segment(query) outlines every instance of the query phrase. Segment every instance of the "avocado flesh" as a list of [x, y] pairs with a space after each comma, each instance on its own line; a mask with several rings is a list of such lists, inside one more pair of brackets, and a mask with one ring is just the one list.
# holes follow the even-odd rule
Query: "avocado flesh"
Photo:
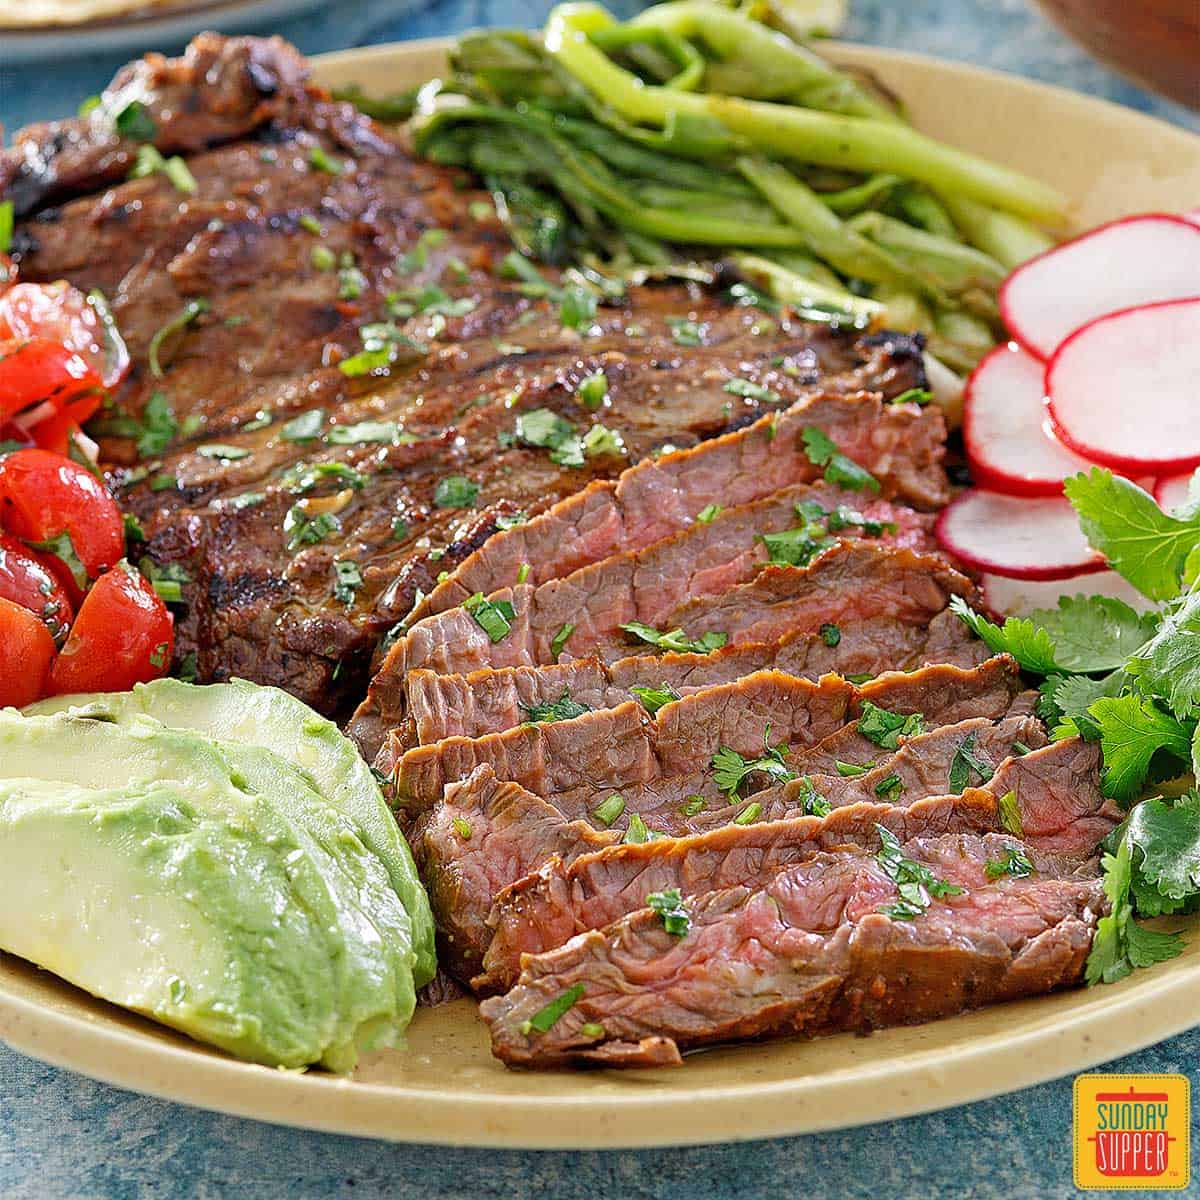
[[28, 715], [45, 715], [83, 707], [96, 716], [123, 723], [138, 715], [151, 716], [167, 727], [192, 731], [225, 742], [264, 746], [308, 772], [322, 795], [357, 823], [364, 843], [382, 860], [411, 920], [414, 955], [413, 977], [418, 988], [431, 980], [436, 970], [433, 915], [409, 850], [369, 768], [352, 744], [333, 724], [284, 691], [238, 679], [222, 684], [199, 686], [168, 678], [137, 685], [131, 692], [84, 694], [51, 698], [27, 708]]
[[265, 797], [240, 790], [231, 780], [169, 780], [111, 788], [79, 786], [59, 779], [10, 778], [0, 781], [0, 946], [98, 995], [251, 1061], [293, 1069], [317, 1062], [337, 1072], [352, 1069], [359, 1053], [395, 1044], [411, 1015], [414, 998], [408, 971], [407, 920], [383, 870], [350, 832], [335, 855]]

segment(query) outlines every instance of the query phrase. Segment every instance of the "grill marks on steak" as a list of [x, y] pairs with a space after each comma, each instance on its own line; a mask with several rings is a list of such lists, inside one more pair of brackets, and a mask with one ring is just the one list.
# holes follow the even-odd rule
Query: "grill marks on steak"
[[527, 720], [531, 709], [569, 699], [592, 710], [613, 707], [630, 699], [632, 688], [673, 689], [682, 695], [769, 668], [812, 680], [828, 674], [873, 676], [889, 669], [910, 670], [928, 663], [943, 663], [970, 668], [987, 659], [989, 652], [953, 613], [946, 610], [924, 627], [906, 625], [888, 616], [843, 624], [835, 647], [819, 634], [795, 633], [774, 642], [729, 646], [711, 654], [645, 654], [622, 659], [608, 666], [591, 657], [540, 667], [485, 668], [465, 675], [414, 669], [405, 678], [404, 707], [386, 715], [387, 724], [398, 725], [396, 745], [404, 750], [453, 736], [476, 737], [509, 729]]
[[[963, 893], [933, 900], [916, 920], [893, 919], [878, 910], [898, 899], [897, 887], [874, 856], [861, 848], [826, 852], [781, 871], [757, 888], [736, 887], [707, 894], [690, 904], [690, 931], [682, 939], [667, 933], [660, 915], [643, 909], [602, 930], [583, 933], [555, 951], [526, 959], [517, 986], [481, 1005], [498, 1056], [512, 1065], [539, 1066], [594, 1062], [660, 1064], [678, 1060], [679, 1051], [738, 1038], [869, 1030], [885, 1025], [920, 1022], [981, 1005], [1078, 983], [1104, 897], [1099, 879], [1076, 877], [1075, 866], [1031, 851], [1035, 875], [989, 881], [985, 866], [1021, 844], [1008, 835], [949, 834], [905, 842], [904, 854]], [[526, 1024], [548, 1004], [573, 987], [582, 994], [545, 1033]]]
[[[151, 558], [180, 564], [193, 575], [177, 637], [181, 654], [194, 649], [202, 680], [238, 674], [285, 686], [324, 710], [338, 707], [364, 677], [374, 644], [446, 570], [479, 549], [500, 516], [522, 510], [534, 514], [668, 443], [683, 449], [754, 421], [773, 405], [723, 391], [734, 376], [758, 382], [787, 406], [817, 390], [856, 393], [866, 386], [890, 396], [923, 383], [919, 342], [829, 330], [784, 318], [768, 333], [759, 316], [686, 285], [631, 289], [622, 304], [602, 307], [586, 337], [562, 328], [556, 302], [526, 299], [495, 270], [510, 246], [498, 220], [476, 206], [488, 199], [455, 171], [410, 159], [397, 137], [308, 83], [305, 61], [283, 42], [202, 36], [179, 61], [153, 56], [124, 70], [90, 118], [34, 127], [0, 155], [0, 192], [30, 217], [17, 228], [15, 247], [27, 280], [59, 279], [105, 290], [134, 357], [134, 372], [115, 398], [118, 413], [137, 418], [155, 391], [166, 394], [178, 417], [204, 421], [149, 465], [151, 478], [177, 480], [170, 489], [122, 471], [112, 477], [148, 533]], [[346, 378], [335, 364], [361, 348], [360, 329], [389, 316], [389, 295], [434, 284], [471, 310], [393, 318], [429, 352], [412, 363], [398, 362], [388, 378]], [[539, 449], [498, 445], [521, 411], [552, 408], [583, 430], [596, 418], [621, 434], [630, 457], [605, 456], [565, 469]], [[300, 463], [348, 465], [361, 473], [361, 489], [326, 478], [307, 497], [332, 507], [342, 528], [317, 545], [288, 550], [279, 525], [298, 497], [283, 477]], [[139, 145], [115, 135], [110, 117], [133, 98], [146, 105], [161, 152], [186, 154], [198, 188], [186, 196], [161, 176], [126, 180]], [[333, 426], [392, 420], [417, 440], [408, 445], [330, 445], [280, 437], [286, 419], [317, 407]], [[888, 419], [917, 449], [927, 488], [940, 489], [940, 416], [906, 411]], [[154, 379], [146, 363], [153, 334], [195, 298], [210, 308], [161, 347], [164, 378]], [[469, 509], [438, 508], [436, 484], [452, 473], [466, 475], [480, 491]], [[575, 396], [580, 380], [600, 369], [609, 379], [609, 404], [594, 419]], [[341, 274], [313, 263], [316, 247], [353, 259], [359, 295], [346, 295]], [[357, 564], [364, 580], [348, 605], [333, 596], [335, 560]], [[686, 349], [674, 344], [667, 317], [696, 319], [706, 344]], [[228, 444], [247, 456], [229, 462], [195, 452], [206, 443]], [[133, 465], [132, 441], [107, 438], [106, 457]], [[321, 170], [315, 148], [343, 167], [338, 175]], [[399, 259], [420, 244], [424, 265]], [[446, 235], [440, 244], [419, 239], [432, 228]]]
[[[779, 870], [822, 851], [853, 845], [878, 851], [880, 824], [902, 841], [948, 833], [1010, 833], [997, 800], [1009, 790], [1015, 793], [1015, 808], [1027, 847], [1082, 863], [1092, 858], [1096, 847], [1122, 816], [1093, 782], [1080, 777], [1079, 747], [1060, 743], [1045, 749], [1040, 762], [1006, 757], [997, 784], [966, 789], [959, 795], [913, 791], [896, 803], [882, 803], [877, 796], [850, 802], [822, 818], [802, 815], [744, 826], [730, 825], [690, 836], [571, 854], [563, 860], [553, 858], [496, 894], [487, 923], [493, 934], [484, 958], [485, 974], [471, 981], [475, 990], [501, 991], [515, 984], [523, 954], [540, 954], [562, 945], [575, 934], [603, 927], [644, 906], [647, 895], [677, 887], [686, 898], [733, 886], [755, 886]], [[1082, 783], [1068, 807], [1062, 803], [1063, 784]]]

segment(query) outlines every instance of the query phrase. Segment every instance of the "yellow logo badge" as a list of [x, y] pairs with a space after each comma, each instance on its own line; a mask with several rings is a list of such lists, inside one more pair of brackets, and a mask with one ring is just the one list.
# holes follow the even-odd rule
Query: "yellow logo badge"
[[1074, 1086], [1074, 1183], [1081, 1190], [1117, 1189], [1182, 1190], [1190, 1185], [1190, 1083], [1184, 1075], [1113, 1075], [1093, 1074], [1077, 1076]]

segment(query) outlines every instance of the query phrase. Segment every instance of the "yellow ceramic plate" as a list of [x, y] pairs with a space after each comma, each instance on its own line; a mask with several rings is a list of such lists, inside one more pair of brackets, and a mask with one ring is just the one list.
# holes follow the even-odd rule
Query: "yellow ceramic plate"
[[[1189, 937], [1184, 956], [1113, 985], [1000, 1006], [936, 1023], [874, 1034], [743, 1046], [695, 1055], [679, 1070], [532, 1074], [507, 1071], [491, 1058], [484, 1030], [468, 1001], [417, 1012], [406, 1049], [367, 1061], [353, 1080], [276, 1071], [240, 1063], [103, 1003], [14, 958], [0, 955], [0, 1036], [18, 1050], [116, 1084], [187, 1103], [276, 1122], [396, 1140], [523, 1147], [613, 1147], [748, 1139], [864, 1123], [963, 1103], [1073, 1072], [1180, 1032], [1200, 1020], [1200, 919], [1173, 922]], [[1063, 91], [949, 63], [856, 47], [830, 47], [838, 61], [870, 68], [905, 101], [916, 124], [928, 132], [1046, 179], [1077, 199], [1081, 226], [1138, 210], [1194, 208], [1200, 201], [1200, 139], [1126, 110]], [[331, 85], [359, 82], [373, 93], [396, 90], [435, 75], [443, 65], [440, 44], [414, 43], [317, 59], [320, 78]]]

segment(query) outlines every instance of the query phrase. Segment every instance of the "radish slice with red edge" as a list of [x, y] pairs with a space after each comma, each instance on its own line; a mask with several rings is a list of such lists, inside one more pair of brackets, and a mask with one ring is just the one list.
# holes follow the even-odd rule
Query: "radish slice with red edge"
[[1181, 214], [1183, 218], [1193, 224], [1200, 226], [1200, 209], [1195, 209]]
[[1015, 345], [1001, 345], [989, 353], [978, 365], [966, 384], [963, 437], [973, 480], [981, 487], [1014, 495], [1039, 496], [1062, 494], [1062, 480], [1094, 465], [1064, 447], [1048, 429], [1044, 401], [1044, 364]]
[[[1197, 411], [1197, 390], [1200, 379], [1200, 297], [1132, 308], [1100, 317], [1074, 332], [1056, 351], [1046, 368], [1047, 409], [1055, 432], [1064, 445], [1093, 461], [1129, 471], [1170, 474], [1200, 465], [1200, 422]], [[1200, 289], [1200, 271], [1193, 284]]]
[[1020, 579], [1045, 580], [1062, 579], [1105, 568], [1105, 560], [1086, 543], [1075, 510], [1064, 497], [1018, 497], [972, 488], [959, 496], [940, 514], [934, 531], [942, 547], [970, 566], [978, 570]]
[[1172, 513], [1181, 508], [1188, 502], [1190, 488], [1195, 473], [1188, 473], [1161, 478], [1154, 484], [1152, 491], [1155, 500], [1165, 512]]
[[1070, 333], [1101, 315], [1127, 308], [1200, 295], [1200, 225], [1175, 214], [1151, 214], [1112, 222], [1050, 250], [1018, 267], [1002, 285], [999, 295], [1001, 314], [1013, 337], [1035, 356], [1047, 360]]
[[1113, 570], [1103, 570], [1053, 581], [1036, 581], [1012, 579], [988, 573], [981, 575], [980, 584], [985, 606], [999, 616], [1022, 615], [1036, 609], [1055, 609], [1061, 596], [1094, 595], [1111, 597], [1121, 600], [1139, 612], [1151, 611], [1155, 605]]

